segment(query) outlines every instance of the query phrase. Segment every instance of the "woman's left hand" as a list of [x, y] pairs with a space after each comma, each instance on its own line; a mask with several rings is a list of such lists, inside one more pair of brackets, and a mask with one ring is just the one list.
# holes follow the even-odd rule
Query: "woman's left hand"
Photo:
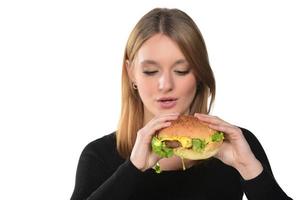
[[239, 171], [243, 178], [247, 180], [255, 177], [261, 173], [263, 169], [262, 165], [256, 158], [252, 151], [241, 130], [241, 129], [223, 120], [218, 117], [197, 113], [195, 113], [195, 117], [201, 121], [207, 124], [211, 128], [224, 133], [225, 137], [224, 141], [219, 151], [215, 156], [217, 158], [221, 160], [222, 162], [235, 168]]

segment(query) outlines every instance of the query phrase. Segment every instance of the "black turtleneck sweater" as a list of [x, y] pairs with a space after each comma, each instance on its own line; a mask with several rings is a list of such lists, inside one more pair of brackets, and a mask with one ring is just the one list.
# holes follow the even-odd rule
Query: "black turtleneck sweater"
[[290, 199], [284, 192], [277, 183], [272, 173], [271, 168], [266, 155], [261, 145], [254, 135], [246, 129], [242, 129], [244, 135], [256, 157], [262, 164], [264, 168], [263, 172], [252, 180], [243, 180], [238, 171], [231, 167], [226, 165], [216, 158], [209, 159], [184, 171], [180, 170], [176, 171], [164, 171], [158, 175], [153, 169], [149, 169], [144, 172], [139, 171], [130, 160], [121, 158], [116, 149], [116, 140], [115, 133], [107, 135], [88, 144], [84, 149], [80, 157], [77, 169], [75, 187], [72, 195], [71, 200], [81, 200], [85, 199], [92, 200], [146, 200], [161, 199], [166, 200], [170, 199], [175, 200], [218, 200], [222, 199], [227, 200], [241, 200], [244, 192], [249, 200], [281, 200]]

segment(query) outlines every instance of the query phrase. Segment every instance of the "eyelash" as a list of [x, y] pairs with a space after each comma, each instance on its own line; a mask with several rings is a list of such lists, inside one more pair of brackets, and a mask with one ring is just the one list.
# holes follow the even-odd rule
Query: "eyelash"
[[[155, 75], [155, 73], [159, 72], [157, 71], [143, 71], [143, 73], [149, 76], [151, 76]], [[189, 70], [185, 70], [187, 71], [175, 71], [177, 74], [182, 76], [187, 74], [191, 71]]]
[[176, 73], [183, 76], [184, 75], [188, 74], [190, 71], [191, 70], [188, 70], [184, 71], [175, 71]]
[[144, 74], [151, 76], [155, 74], [155, 73], [159, 71], [143, 71]]

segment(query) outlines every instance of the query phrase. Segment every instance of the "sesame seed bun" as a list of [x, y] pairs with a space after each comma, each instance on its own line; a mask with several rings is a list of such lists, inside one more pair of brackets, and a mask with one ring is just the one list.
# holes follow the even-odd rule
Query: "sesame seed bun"
[[[171, 125], [169, 127], [159, 130], [157, 134], [157, 138], [162, 141], [176, 141], [181, 144], [179, 147], [173, 148], [174, 154], [183, 158], [193, 160], [199, 160], [206, 159], [215, 155], [218, 151], [223, 141], [223, 139], [219, 141], [212, 141], [212, 137], [217, 131], [208, 127], [208, 126], [200, 121], [200, 120], [193, 116], [187, 115], [180, 115], [177, 120], [171, 121]], [[204, 149], [200, 151], [196, 151], [191, 147], [192, 143], [192, 139], [199, 139], [206, 142], [206, 144]]]

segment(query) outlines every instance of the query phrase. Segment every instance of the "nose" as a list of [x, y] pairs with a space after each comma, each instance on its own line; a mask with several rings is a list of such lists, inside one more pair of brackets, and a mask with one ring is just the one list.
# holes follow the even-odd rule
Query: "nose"
[[162, 74], [159, 79], [159, 90], [163, 92], [167, 92], [173, 90], [174, 87], [174, 83], [173, 78], [171, 74], [167, 72], [166, 72]]

